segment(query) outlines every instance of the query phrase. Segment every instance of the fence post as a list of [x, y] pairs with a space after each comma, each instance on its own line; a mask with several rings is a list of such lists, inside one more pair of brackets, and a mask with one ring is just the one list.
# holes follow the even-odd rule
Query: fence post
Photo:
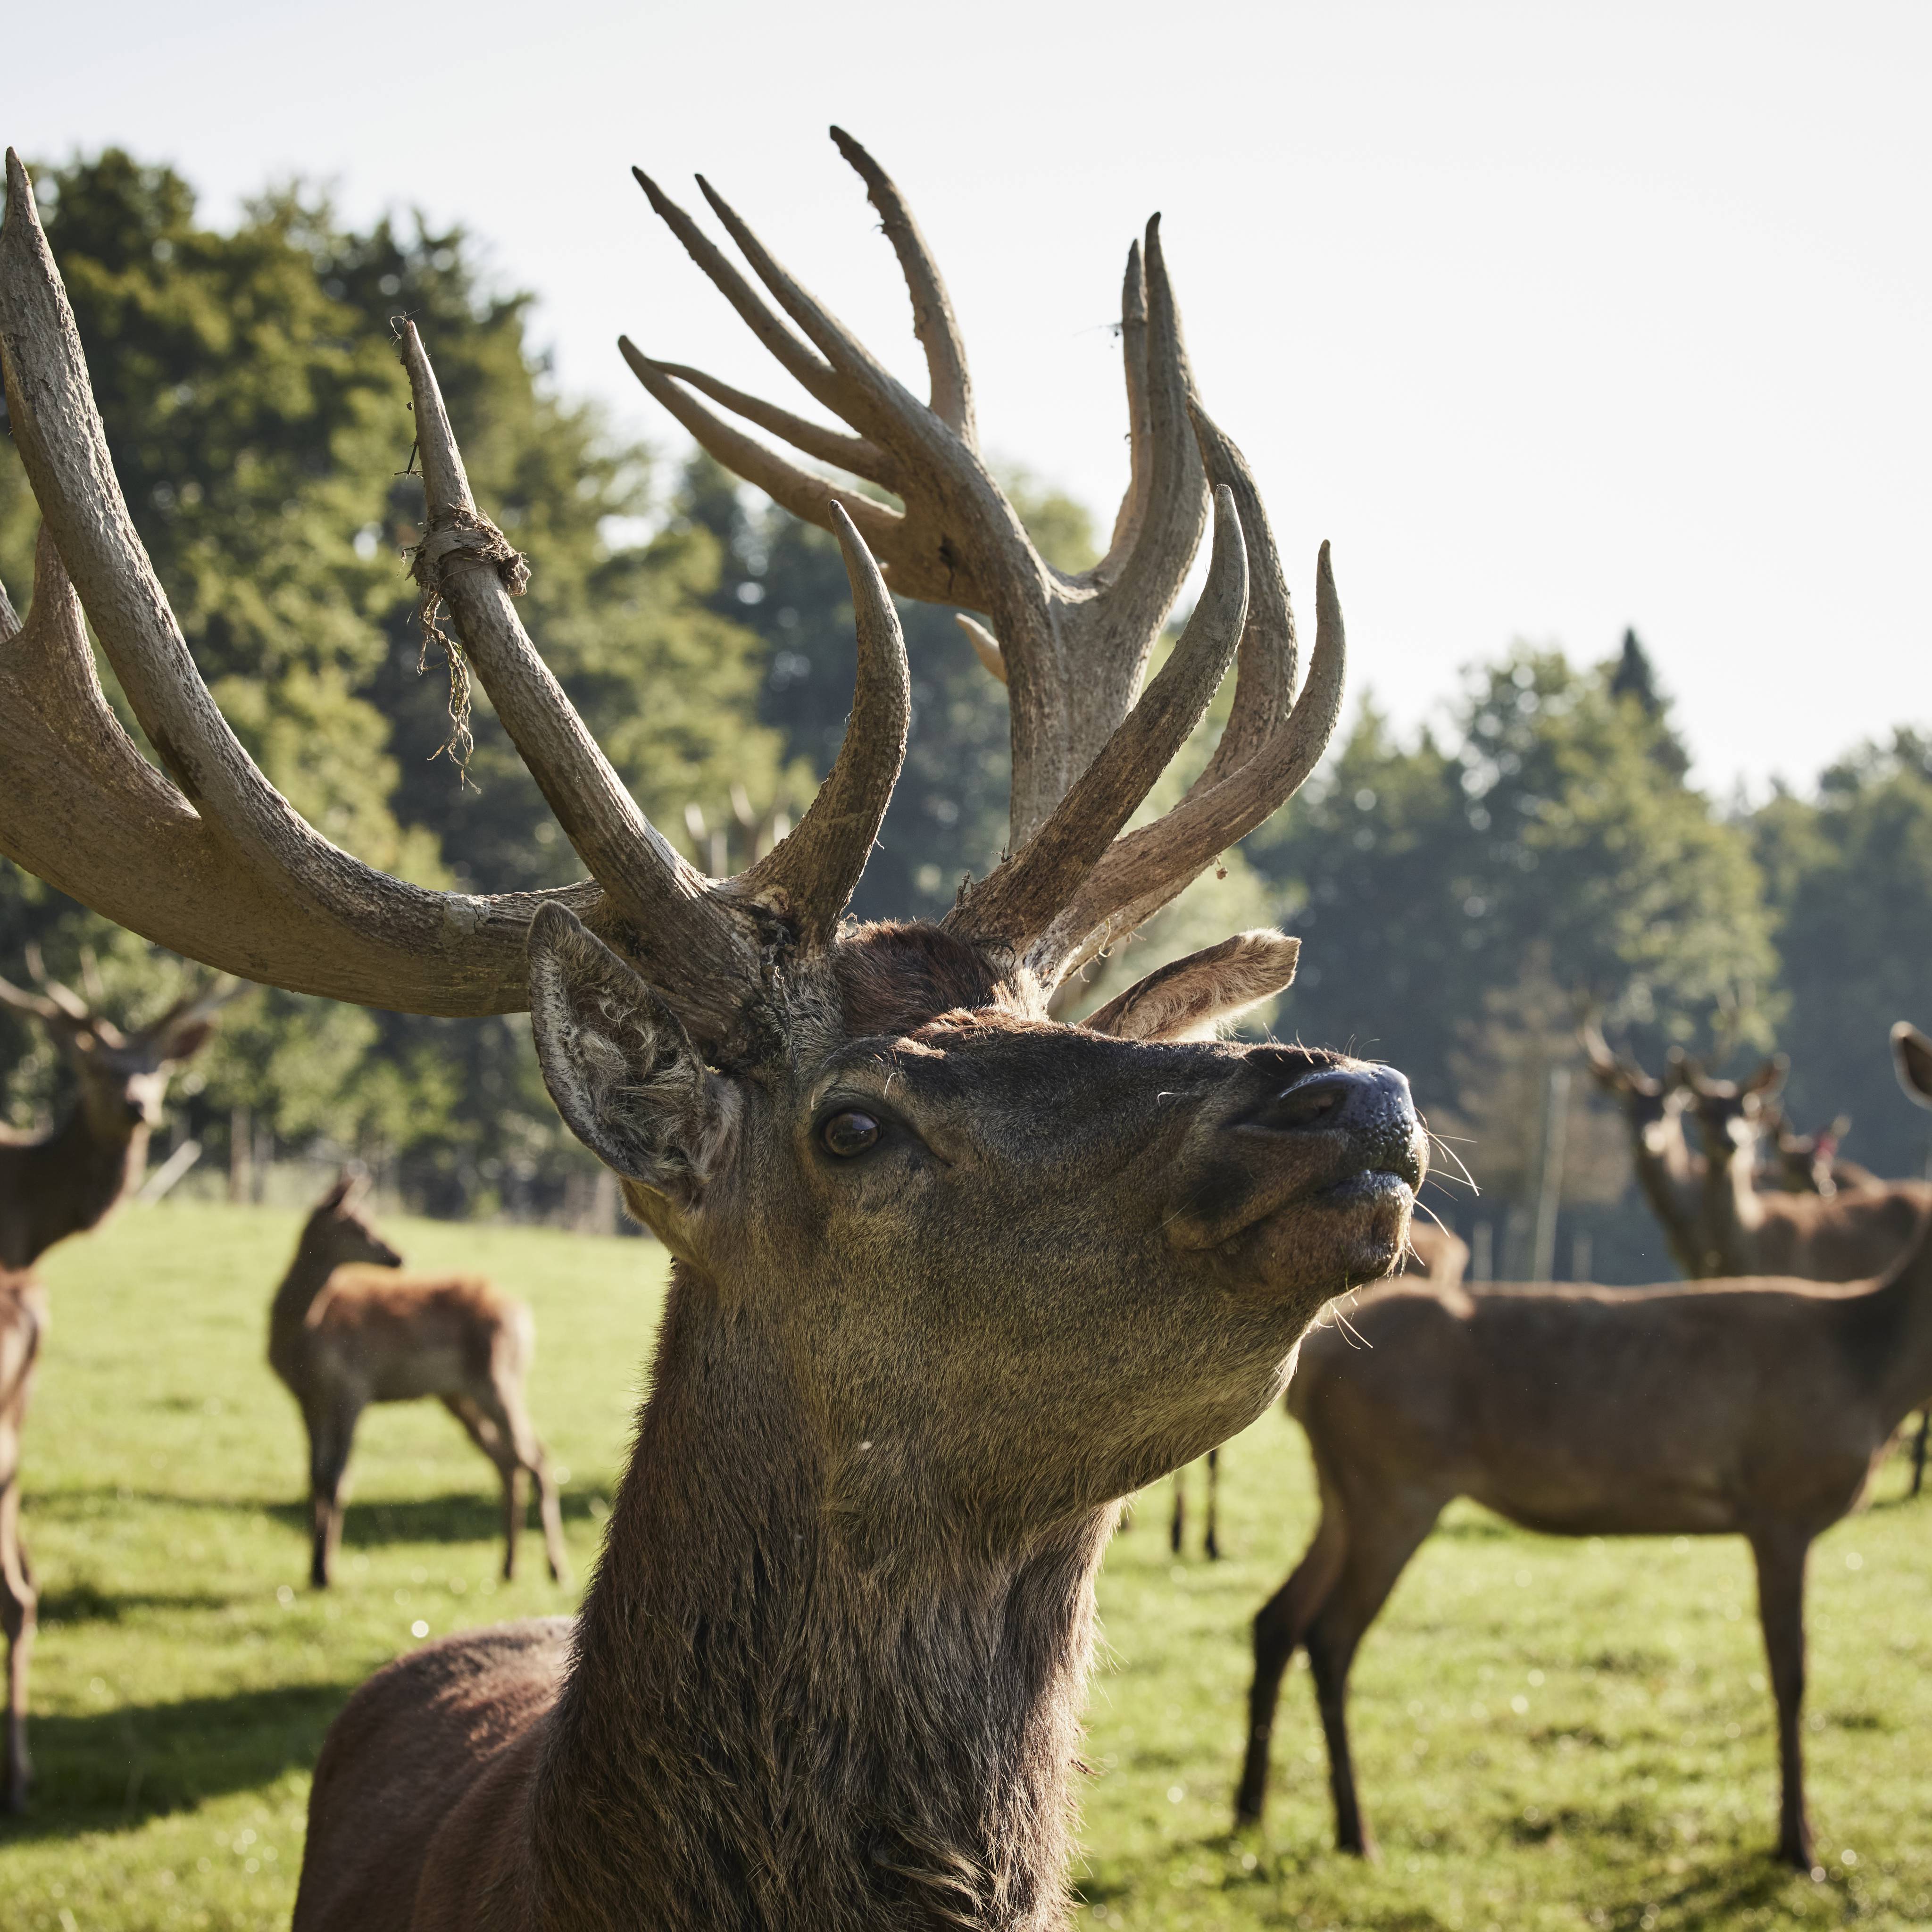
[[1531, 1279], [1540, 1282], [1553, 1280], [1558, 1216], [1563, 1179], [1570, 1073], [1568, 1066], [1552, 1065], [1547, 1069], [1545, 1082], [1541, 1141], [1536, 1192]]

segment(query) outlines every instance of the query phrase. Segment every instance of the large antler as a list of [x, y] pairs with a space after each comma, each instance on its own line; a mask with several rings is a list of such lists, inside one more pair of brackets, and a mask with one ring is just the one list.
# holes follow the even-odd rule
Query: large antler
[[[859, 144], [836, 128], [832, 138], [863, 180], [904, 273], [931, 383], [922, 404], [784, 268], [701, 176], [700, 190], [776, 309], [689, 217], [639, 171], [652, 207], [784, 368], [847, 428], [831, 430], [683, 364], [655, 361], [626, 339], [620, 347], [642, 382], [713, 456], [799, 516], [825, 526], [842, 510], [864, 532], [900, 593], [983, 612], [992, 629], [962, 617], [982, 658], [1009, 689], [1012, 752], [1012, 858], [962, 896], [947, 925], [1030, 962], [1049, 982], [1144, 919], [1286, 800], [1313, 767], [1339, 717], [1343, 662], [1342, 628], [1324, 546], [1318, 568], [1316, 648], [1298, 703], [1294, 630], [1279, 556], [1247, 465], [1196, 399], [1155, 219], [1129, 255], [1121, 310], [1132, 472], [1107, 556], [1090, 572], [1063, 574], [1040, 557], [985, 464], [977, 445], [964, 344], [938, 266], [895, 184]], [[1117, 836], [1204, 712], [1238, 646], [1240, 665], [1233, 712], [1213, 760], [1177, 808], [1156, 824]], [[1148, 662], [1200, 541], [1212, 482], [1216, 512], [1214, 566], [1194, 619], [1162, 674], [1141, 691]], [[801, 466], [739, 428], [700, 398], [784, 441], [808, 457], [895, 494], [897, 508]]]
[[[0, 851], [98, 910], [174, 950], [254, 980], [398, 1010], [460, 1016], [526, 1006], [525, 938], [538, 909], [561, 902], [638, 962], [708, 1044], [730, 1040], [762, 987], [762, 962], [778, 946], [823, 946], [858, 879], [897, 775], [909, 716], [909, 685], [898, 622], [876, 568], [850, 521], [836, 518], [858, 615], [860, 675], [850, 723], [832, 773], [801, 822], [778, 847], [734, 880], [713, 880], [687, 864], [639, 811], [532, 645], [510, 602], [525, 567], [476, 508], [428, 358], [411, 328], [404, 338], [430, 514], [416, 568], [426, 594], [444, 599], [492, 703], [593, 880], [558, 892], [483, 897], [427, 891], [372, 869], [320, 837], [267, 782], [213, 704], [135, 531], [112, 467], [72, 313], [39, 221], [26, 172], [9, 151], [5, 226], [0, 231], [0, 362], [14, 436], [43, 515], [33, 602], [24, 626], [0, 604]], [[81, 616], [83, 609], [167, 776], [142, 757], [104, 698]]]

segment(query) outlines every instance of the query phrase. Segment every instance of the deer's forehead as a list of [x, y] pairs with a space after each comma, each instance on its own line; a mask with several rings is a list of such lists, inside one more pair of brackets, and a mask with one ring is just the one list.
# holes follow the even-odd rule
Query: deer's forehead
[[904, 1097], [1062, 1106], [1084, 1111], [1102, 1094], [1144, 1088], [1149, 1094], [1222, 1077], [1241, 1060], [1240, 1050], [1211, 1042], [1172, 1045], [1118, 1040], [1076, 1028], [997, 1012], [944, 1016], [908, 1034], [849, 1042], [826, 1057], [808, 1085], [814, 1103], [844, 1088], [874, 1088]]

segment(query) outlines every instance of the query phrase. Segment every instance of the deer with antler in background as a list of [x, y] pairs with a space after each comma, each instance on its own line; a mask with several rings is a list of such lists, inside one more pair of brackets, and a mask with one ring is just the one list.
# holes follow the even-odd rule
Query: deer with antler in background
[[[1271, 1738], [1285, 1671], [1297, 1647], [1306, 1646], [1328, 1753], [1338, 1846], [1365, 1856], [1373, 1848], [1356, 1788], [1346, 1719], [1348, 1678], [1360, 1642], [1411, 1558], [1450, 1499], [1467, 1496], [1524, 1528], [1564, 1535], [1742, 1534], [1751, 1546], [1777, 1714], [1781, 1777], [1778, 1856], [1810, 1870], [1813, 1845], [1804, 1792], [1800, 1720], [1806, 1671], [1802, 1599], [1809, 1547], [1817, 1536], [1862, 1503], [1904, 1420], [1932, 1396], [1932, 1224], [1922, 1220], [1914, 1244], [1877, 1278], [1844, 1285], [1795, 1279], [1713, 1280], [1626, 1290], [1567, 1284], [1380, 1286], [1350, 1311], [1351, 1337], [1326, 1329], [1307, 1340], [1287, 1404], [1309, 1436], [1322, 1511], [1310, 1548], [1256, 1618], [1246, 1754], [1236, 1801], [1238, 1823], [1258, 1820], [1266, 1798]], [[1902, 1024], [1892, 1034], [1898, 1076], [1909, 1096], [1932, 1107], [1932, 1042]]]
[[[647, 182], [651, 202], [777, 358], [848, 429], [836, 432], [626, 346], [638, 375], [722, 460], [840, 538], [854, 598], [859, 670], [847, 736], [799, 824], [734, 878], [698, 872], [644, 820], [515, 616], [526, 567], [475, 505], [425, 350], [404, 330], [428, 515], [417, 565], [591, 878], [563, 892], [482, 897], [425, 891], [371, 871], [320, 838], [266, 782], [212, 702], [126, 514], [58, 274], [16, 160], [0, 243], [0, 344], [15, 437], [45, 521], [25, 631], [0, 643], [0, 849], [129, 925], [274, 984], [413, 1011], [531, 1013], [539, 1065], [559, 1109], [675, 1257], [653, 1372], [581, 1615], [446, 1638], [379, 1672], [342, 1712], [316, 1768], [297, 1926], [434, 1928], [968, 1926], [1034, 1932], [1064, 1924], [1069, 1813], [1098, 1564], [1120, 1498], [1244, 1426], [1280, 1394], [1307, 1324], [1334, 1294], [1388, 1270], [1402, 1252], [1426, 1147], [1402, 1076], [1326, 1051], [1190, 1037], [1288, 983], [1294, 942], [1250, 932], [1201, 952], [1076, 1027], [1053, 1022], [1047, 1003], [1066, 974], [1150, 915], [1296, 790], [1328, 742], [1341, 700], [1342, 629], [1325, 550], [1316, 569], [1317, 638], [1302, 686], [1284, 576], [1250, 472], [1196, 393], [1156, 230], [1130, 256], [1123, 320], [1133, 479], [1108, 556], [1078, 578], [1042, 561], [980, 455], [963, 349], [939, 272], [891, 181], [842, 134], [905, 273], [933, 388], [920, 402], [784, 272], [715, 193], [706, 196], [782, 316], [699, 228]], [[1012, 716], [1012, 851], [937, 924], [841, 925], [904, 757], [910, 684], [898, 622], [868, 544], [905, 595], [958, 602], [992, 620]], [[1123, 830], [1238, 662], [1230, 719], [1203, 773], [1165, 817]], [[897, 508], [802, 471], [712, 413], [699, 395], [895, 494]], [[1211, 560], [1194, 613], [1157, 675], [1145, 669], [1213, 512]], [[166, 771], [144, 760], [100, 696], [82, 608]]]
[[[6, 1805], [16, 1812], [25, 1808], [32, 1771], [26, 1744], [27, 1690], [39, 1595], [20, 1531], [20, 1452], [34, 1372], [48, 1319], [44, 1292], [29, 1269], [57, 1241], [98, 1226], [140, 1182], [172, 1074], [202, 1046], [214, 1028], [214, 1011], [229, 992], [218, 984], [190, 990], [145, 1026], [123, 1029], [92, 1000], [46, 975], [38, 951], [29, 949], [27, 963], [37, 991], [0, 980], [0, 1003], [37, 1020], [56, 1040], [76, 1080], [76, 1096], [65, 1118], [49, 1132], [32, 1136], [0, 1126], [0, 1624], [8, 1643]], [[12, 615], [0, 596], [0, 627]]]

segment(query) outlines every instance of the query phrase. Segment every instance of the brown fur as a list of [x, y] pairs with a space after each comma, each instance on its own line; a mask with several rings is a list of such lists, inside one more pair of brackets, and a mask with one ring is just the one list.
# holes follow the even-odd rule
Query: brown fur
[[535, 1345], [534, 1322], [527, 1307], [479, 1276], [430, 1277], [397, 1273], [401, 1260], [355, 1208], [356, 1186], [345, 1178], [313, 1211], [271, 1310], [269, 1362], [297, 1399], [309, 1436], [313, 1535], [311, 1582], [328, 1586], [342, 1526], [346, 1465], [359, 1413], [368, 1403], [440, 1398], [498, 1472], [502, 1485], [506, 1577], [512, 1575], [524, 1506], [520, 1480], [526, 1470], [535, 1478], [552, 1576], [566, 1574], [558, 1503], [542, 1448], [530, 1421], [522, 1390]]
[[[1301, 1049], [1128, 1042], [1044, 1022], [1024, 986], [962, 1011], [962, 992], [1000, 975], [917, 928], [863, 931], [784, 986], [784, 1056], [731, 1076], [704, 1067], [668, 1010], [590, 936], [556, 920], [532, 951], [531, 994], [541, 1060], [566, 1118], [623, 1173], [628, 1194], [677, 1257], [650, 1386], [595, 1581], [567, 1643], [556, 1625], [455, 1638], [402, 1660], [362, 1688], [330, 1736], [314, 1780], [298, 1930], [812, 1928], [816, 1932], [952, 1925], [1033, 1932], [1059, 1925], [1096, 1568], [1120, 1498], [1244, 1424], [1280, 1390], [1300, 1330], [1332, 1293], [1388, 1268], [1400, 1248], [1423, 1142], [1399, 1078]], [[862, 1109], [892, 1124], [862, 1157], [834, 1159], [817, 1137], [827, 1110]], [[850, 1014], [893, 1016], [897, 1030], [855, 1036]]]

